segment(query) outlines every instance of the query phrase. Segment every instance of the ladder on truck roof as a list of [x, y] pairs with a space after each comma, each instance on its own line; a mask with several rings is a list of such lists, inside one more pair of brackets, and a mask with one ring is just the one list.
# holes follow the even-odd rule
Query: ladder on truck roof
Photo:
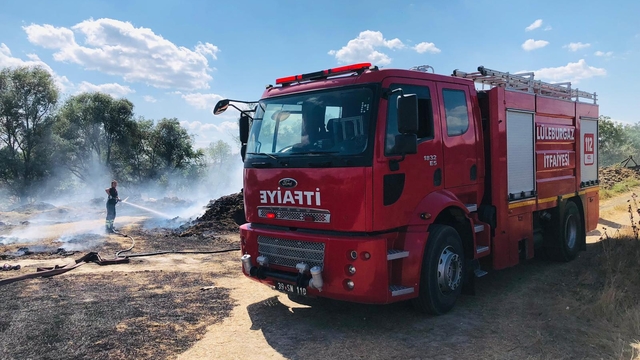
[[597, 97], [595, 92], [591, 93], [571, 88], [571, 82], [555, 83], [549, 83], [538, 80], [534, 80], [534, 72], [512, 74], [507, 72], [503, 72], [486, 68], [483, 66], [478, 66], [478, 72], [468, 73], [458, 70], [454, 70], [452, 76], [471, 79], [476, 82], [498, 87], [502, 86], [508, 89], [522, 91], [574, 101], [580, 101], [580, 98], [592, 100], [595, 105], [597, 102]]

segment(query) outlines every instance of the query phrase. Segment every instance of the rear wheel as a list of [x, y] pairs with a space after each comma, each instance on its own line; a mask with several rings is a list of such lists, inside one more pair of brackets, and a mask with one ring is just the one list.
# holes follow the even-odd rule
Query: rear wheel
[[585, 240], [586, 233], [584, 232], [582, 219], [577, 204], [572, 201], [568, 201], [565, 206], [564, 216], [552, 234], [553, 237], [552, 244], [545, 250], [550, 259], [557, 261], [569, 261], [574, 259], [577, 255], [581, 245]]
[[451, 310], [462, 290], [463, 280], [466, 269], [464, 269], [464, 253], [461, 239], [456, 230], [450, 226], [435, 224], [430, 227], [430, 232], [423, 258], [420, 281], [420, 287], [419, 296], [413, 300], [414, 307], [420, 311], [436, 315], [443, 314]]

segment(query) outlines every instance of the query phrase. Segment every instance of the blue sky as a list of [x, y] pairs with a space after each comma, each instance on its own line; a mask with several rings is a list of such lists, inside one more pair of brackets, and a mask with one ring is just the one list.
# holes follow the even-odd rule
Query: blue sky
[[574, 87], [599, 94], [600, 113], [619, 121], [633, 123], [640, 121], [637, 114], [638, 92], [633, 86], [640, 83], [640, 20], [640, 1], [505, 1], [501, 0], [455, 1], [292, 1], [165, 1], [103, 0], [67, 1], [24, 0], [3, 2], [0, 18], [0, 67], [39, 64], [52, 71], [65, 96], [88, 90], [100, 90], [130, 99], [135, 105], [135, 113], [148, 118], [177, 117], [195, 135], [198, 147], [219, 139], [232, 142], [229, 134], [237, 131], [236, 112], [214, 117], [210, 110], [220, 97], [255, 100], [261, 96], [265, 85], [274, 83], [276, 78], [355, 62], [370, 61], [380, 66], [403, 68], [424, 64], [432, 65], [437, 73], [450, 74], [452, 70], [475, 71], [478, 65], [502, 71], [535, 71], [537, 79], [552, 81], [572, 81]]

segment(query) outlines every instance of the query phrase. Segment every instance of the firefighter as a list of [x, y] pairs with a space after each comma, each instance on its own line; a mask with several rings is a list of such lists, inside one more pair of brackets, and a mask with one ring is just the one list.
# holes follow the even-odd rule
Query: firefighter
[[107, 211], [105, 227], [107, 233], [113, 233], [116, 231], [113, 227], [114, 222], [116, 215], [116, 205], [119, 200], [117, 189], [117, 180], [112, 180], [110, 188], [106, 188], [105, 191], [108, 195], [108, 199], [106, 205]]
[[326, 138], [327, 133], [324, 122], [324, 107], [313, 102], [309, 102], [308, 104], [303, 105], [302, 122], [302, 132], [301, 143], [294, 145], [294, 148], [303, 147], [316, 144], [317, 141]]

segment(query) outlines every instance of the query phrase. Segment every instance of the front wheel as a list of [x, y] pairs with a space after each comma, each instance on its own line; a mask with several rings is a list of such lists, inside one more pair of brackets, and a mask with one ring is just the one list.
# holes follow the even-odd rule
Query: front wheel
[[430, 226], [430, 232], [422, 262], [419, 296], [413, 300], [414, 307], [419, 311], [437, 315], [443, 314], [451, 310], [461, 292], [465, 271], [464, 265], [465, 261], [461, 238], [455, 229], [445, 225], [436, 224]]

